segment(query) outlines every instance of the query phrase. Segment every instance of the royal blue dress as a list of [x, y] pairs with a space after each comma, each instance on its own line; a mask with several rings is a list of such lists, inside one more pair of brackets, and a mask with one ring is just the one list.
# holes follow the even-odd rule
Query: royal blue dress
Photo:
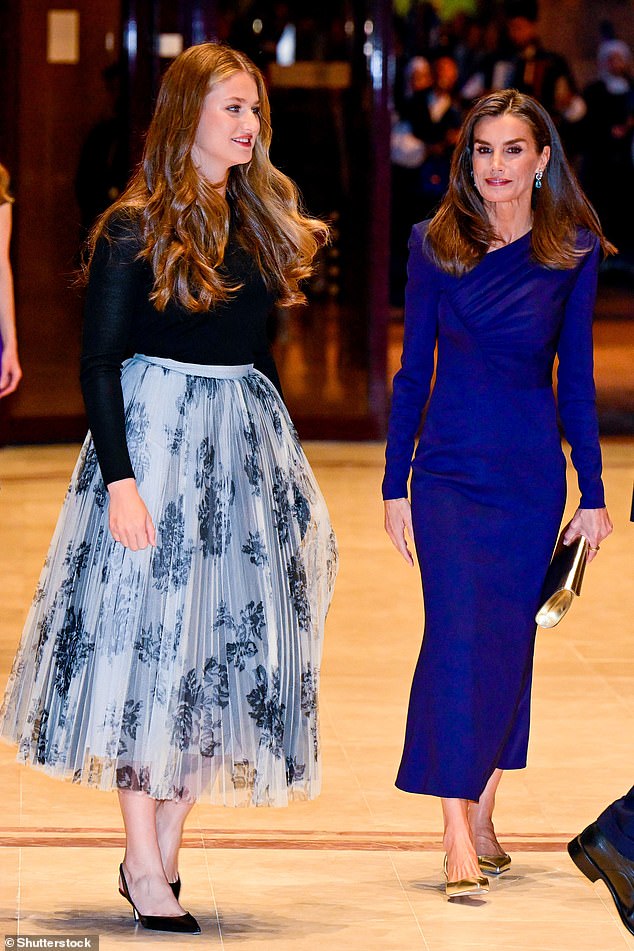
[[[573, 270], [550, 270], [532, 260], [530, 233], [484, 256], [478, 265], [459, 279], [440, 270], [425, 255], [426, 222], [415, 226], [410, 241], [402, 366], [395, 378], [387, 444], [383, 498], [406, 498], [410, 467], [414, 539], [422, 577], [426, 626], [411, 693], [403, 755], [396, 784], [405, 791], [477, 801], [494, 769], [514, 769], [526, 766], [536, 611], [544, 578], [560, 525], [566, 497], [565, 463], [557, 420], [557, 405], [578, 475], [582, 508], [601, 508], [604, 504], [592, 360], [592, 321], [600, 247], [595, 235], [581, 231], [577, 246], [588, 249]], [[413, 463], [414, 444], [432, 380], [436, 342], [438, 351], [435, 383]], [[555, 355], [559, 358], [557, 404], [552, 379]]]

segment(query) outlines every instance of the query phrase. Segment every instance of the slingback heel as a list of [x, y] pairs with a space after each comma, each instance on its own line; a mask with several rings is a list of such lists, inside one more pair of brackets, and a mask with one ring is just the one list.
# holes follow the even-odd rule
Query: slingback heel
[[[188, 934], [200, 934], [201, 930], [197, 920], [189, 913], [173, 916], [144, 915], [136, 907], [130, 895], [124, 873], [122, 863], [119, 868], [120, 878], [119, 893], [131, 904], [135, 921], [140, 922], [142, 926], [148, 930]], [[174, 885], [180, 885], [180, 878], [171, 887], [174, 892]]]

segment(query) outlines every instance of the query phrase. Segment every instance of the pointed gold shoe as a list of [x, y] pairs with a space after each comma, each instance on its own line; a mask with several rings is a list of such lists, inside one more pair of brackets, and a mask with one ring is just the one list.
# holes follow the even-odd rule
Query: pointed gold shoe
[[511, 866], [512, 860], [510, 854], [504, 853], [501, 855], [478, 855], [478, 862], [482, 871], [488, 874], [499, 875], [508, 870]]
[[444, 874], [447, 879], [445, 887], [447, 898], [451, 898], [469, 896], [483, 894], [489, 891], [489, 881], [484, 875], [473, 879], [464, 879], [450, 882], [448, 879], [447, 868], [447, 857], [445, 854], [444, 863]]

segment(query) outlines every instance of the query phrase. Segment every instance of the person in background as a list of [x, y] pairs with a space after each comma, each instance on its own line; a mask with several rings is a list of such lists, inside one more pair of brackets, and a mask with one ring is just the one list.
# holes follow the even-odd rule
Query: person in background
[[0, 398], [7, 396], [15, 391], [23, 374], [19, 363], [15, 314], [13, 279], [10, 258], [10, 244], [12, 224], [12, 198], [9, 192], [9, 175], [4, 166], [0, 165]]
[[460, 91], [460, 97], [469, 108], [475, 99], [483, 95], [499, 89], [507, 88], [513, 68], [514, 51], [508, 38], [503, 22], [497, 17], [492, 17], [486, 21], [482, 31], [482, 46], [480, 56], [475, 68], [465, 80]]
[[539, 34], [537, 0], [508, 0], [506, 5], [508, 34], [516, 51], [509, 77], [508, 85], [536, 98], [548, 111], [556, 126], [568, 160], [576, 171], [581, 150], [583, 146], [582, 121], [586, 113], [585, 101], [578, 91], [573, 74], [564, 56], [543, 47]]
[[434, 78], [431, 66], [428, 59], [423, 56], [414, 56], [407, 65], [405, 72], [405, 99], [407, 104], [414, 94], [425, 92], [432, 88], [434, 82]]
[[583, 91], [588, 110], [583, 125], [584, 158], [581, 170], [581, 178], [590, 198], [601, 217], [607, 236], [618, 246], [621, 260], [629, 260], [630, 265], [634, 267], [634, 240], [630, 215], [623, 212], [634, 207], [634, 81], [632, 53], [628, 45], [620, 39], [609, 39], [600, 44], [597, 57], [598, 78]]
[[129, 173], [126, 124], [124, 112], [124, 94], [122, 88], [124, 69], [121, 63], [115, 62], [104, 69], [102, 74], [108, 98], [108, 114], [91, 128], [83, 144], [75, 177], [75, 192], [80, 211], [83, 237], [87, 236], [97, 218], [120, 196], [126, 185]]
[[461, 123], [461, 112], [456, 99], [456, 90], [458, 78], [458, 67], [454, 58], [443, 51], [431, 62], [433, 82], [431, 87], [414, 92], [408, 101], [403, 117], [409, 122], [414, 136], [425, 144], [426, 155], [418, 173], [418, 199], [413, 209], [417, 211], [417, 220], [429, 214], [439, 203], [447, 187], [451, 157]]
[[402, 307], [406, 277], [407, 241], [413, 223], [420, 218], [419, 199], [420, 170], [427, 152], [425, 143], [414, 134], [411, 122], [403, 116], [409, 116], [411, 100], [430, 90], [433, 84], [433, 75], [429, 61], [424, 56], [415, 56], [408, 63], [404, 72], [404, 94], [400, 99], [400, 113], [397, 108], [395, 97], [390, 146], [391, 166], [391, 193], [390, 264], [390, 302], [392, 306]]
[[576, 88], [572, 72], [567, 61], [562, 55], [544, 48], [540, 39], [538, 23], [538, 0], [507, 0], [505, 7], [508, 34], [516, 52], [509, 78], [508, 86], [537, 99], [551, 115], [557, 125], [560, 116], [571, 122], [580, 121], [585, 111], [582, 99], [576, 95]]
[[318, 702], [323, 629], [336, 574], [337, 553], [326, 505], [289, 417], [266, 334], [266, 318], [274, 301], [287, 306], [306, 300], [299, 283], [310, 275], [315, 254], [328, 236], [327, 225], [302, 213], [295, 185], [269, 162], [270, 112], [263, 75], [244, 54], [211, 42], [191, 47], [173, 61], [163, 79], [140, 166], [118, 201], [97, 222], [90, 236], [81, 378], [90, 428], [71, 481], [0, 710], [0, 735], [18, 745], [18, 759], [63, 780], [117, 792], [126, 834], [126, 852], [119, 869], [119, 890], [146, 929], [193, 934], [201, 928], [180, 904], [179, 849], [185, 820], [197, 799], [225, 806], [283, 806], [319, 795], [321, 779]]

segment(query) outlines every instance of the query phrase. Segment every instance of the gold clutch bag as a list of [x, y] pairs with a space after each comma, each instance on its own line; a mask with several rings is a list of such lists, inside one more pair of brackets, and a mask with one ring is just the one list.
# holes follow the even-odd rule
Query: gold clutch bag
[[540, 627], [551, 628], [557, 625], [569, 609], [575, 596], [580, 594], [587, 558], [589, 542], [584, 536], [579, 536], [569, 545], [563, 545], [563, 539], [567, 525], [560, 534], [544, 583], [541, 596], [541, 605], [534, 620]]

